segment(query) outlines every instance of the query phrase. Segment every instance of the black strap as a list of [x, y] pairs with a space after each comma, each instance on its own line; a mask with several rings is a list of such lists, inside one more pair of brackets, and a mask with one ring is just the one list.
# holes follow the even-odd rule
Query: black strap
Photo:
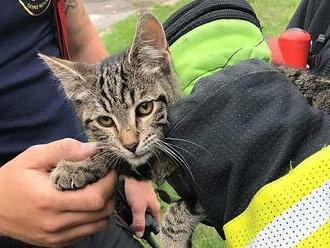
[[239, 19], [249, 21], [251, 22], [260, 28], [261, 27], [255, 13], [250, 5], [244, 0], [196, 0], [175, 12], [164, 24], [164, 27], [169, 45], [171, 45], [179, 38], [190, 31], [197, 27], [207, 23], [213, 21], [221, 19]]
[[310, 55], [308, 63], [311, 68], [313, 68], [320, 64], [320, 56], [318, 56], [324, 47], [328, 39], [325, 35], [326, 34], [319, 34], [319, 35], [316, 41], [314, 42], [312, 42], [312, 46], [311, 48]]

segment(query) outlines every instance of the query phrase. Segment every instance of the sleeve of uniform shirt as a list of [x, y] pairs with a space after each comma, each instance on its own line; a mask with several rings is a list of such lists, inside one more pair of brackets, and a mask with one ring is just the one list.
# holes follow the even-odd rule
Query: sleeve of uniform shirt
[[200, 80], [191, 95], [186, 97], [171, 110], [169, 116], [170, 126], [167, 136], [177, 140], [167, 139], [168, 142], [176, 146], [178, 151], [184, 156], [188, 166], [179, 165], [188, 173], [194, 176], [186, 179], [194, 183], [200, 203], [207, 212], [210, 221], [214, 226], [221, 227], [243, 211], [259, 189], [266, 184], [286, 174], [290, 168], [297, 165], [306, 158], [322, 148], [330, 139], [330, 131], [329, 118], [322, 112], [311, 108], [303, 97], [286, 78], [269, 65], [257, 60], [250, 60], [231, 67]]

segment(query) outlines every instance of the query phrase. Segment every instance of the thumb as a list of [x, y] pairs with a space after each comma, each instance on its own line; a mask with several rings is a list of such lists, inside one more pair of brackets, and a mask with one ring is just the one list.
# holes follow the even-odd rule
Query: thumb
[[29, 148], [24, 152], [19, 155], [16, 159], [22, 159], [25, 165], [28, 165], [29, 168], [41, 168], [52, 169], [56, 164], [62, 160], [75, 161], [80, 161], [86, 159], [97, 152], [97, 143], [83, 143], [73, 139], [67, 138], [42, 145], [36, 145]]

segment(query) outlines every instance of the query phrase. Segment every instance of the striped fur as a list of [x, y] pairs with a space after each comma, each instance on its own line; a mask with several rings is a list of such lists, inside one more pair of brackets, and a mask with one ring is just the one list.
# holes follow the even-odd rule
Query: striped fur
[[[150, 13], [143, 13], [137, 26], [137, 33], [131, 49], [121, 54], [111, 57], [100, 63], [93, 65], [72, 62], [41, 55], [42, 58], [61, 81], [61, 87], [72, 102], [90, 138], [99, 142], [104, 154], [110, 161], [106, 161], [109, 166], [108, 170], [120, 164], [119, 162], [125, 160], [135, 167], [148, 161], [154, 153], [158, 152], [156, 143], [163, 138], [163, 129], [167, 122], [167, 106], [180, 99], [180, 91], [171, 67], [169, 52], [164, 32], [160, 23]], [[151, 114], [142, 117], [137, 115], [137, 108], [144, 102], [152, 102], [153, 110]], [[103, 127], [98, 121], [98, 117], [110, 117], [115, 124], [111, 127]], [[136, 151], [132, 152], [127, 148], [131, 143], [137, 145]], [[71, 185], [63, 185], [65, 189]], [[62, 184], [57, 186], [62, 189]]]
[[[98, 142], [100, 147], [100, 153], [89, 159], [79, 162], [61, 161], [52, 173], [52, 181], [59, 190], [73, 190], [94, 182], [105, 175], [111, 170], [129, 164], [131, 168], [148, 163], [151, 168], [153, 180], [162, 180], [175, 169], [175, 164], [165, 153], [173, 156], [173, 151], [168, 150], [163, 141], [163, 129], [167, 122], [167, 107], [181, 98], [179, 88], [171, 67], [169, 54], [165, 35], [160, 23], [150, 14], [144, 13], [141, 17], [137, 26], [137, 33], [131, 49], [122, 54], [109, 58], [101, 63], [94, 65], [75, 63], [40, 55], [61, 82], [61, 87], [74, 106], [90, 138]], [[190, 240], [194, 227], [202, 218], [201, 211], [192, 211], [184, 201], [171, 206], [165, 216], [165, 220], [162, 226], [162, 239], [166, 247], [185, 247], [190, 246]], [[150, 113], [144, 114], [144, 109], [153, 109]]]

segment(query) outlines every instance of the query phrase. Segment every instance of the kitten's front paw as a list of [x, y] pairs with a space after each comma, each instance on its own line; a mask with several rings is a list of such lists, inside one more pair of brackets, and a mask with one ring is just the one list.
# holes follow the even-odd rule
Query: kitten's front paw
[[97, 175], [94, 174], [93, 171], [86, 167], [81, 165], [66, 161], [61, 161], [57, 166], [51, 173], [51, 178], [52, 182], [57, 189], [62, 190], [74, 190], [85, 187], [88, 184], [95, 183], [98, 179]]

